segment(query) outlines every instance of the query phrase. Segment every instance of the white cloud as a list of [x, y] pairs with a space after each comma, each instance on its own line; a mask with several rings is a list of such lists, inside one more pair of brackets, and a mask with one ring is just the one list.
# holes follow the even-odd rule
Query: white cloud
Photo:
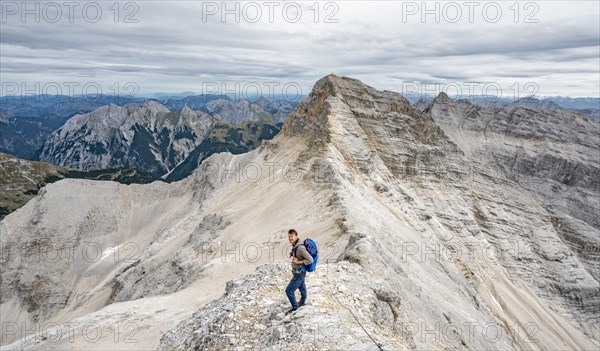
[[[25, 83], [29, 88], [36, 82], [95, 82], [107, 88], [112, 84], [137, 83], [141, 94], [156, 91], [202, 91], [202, 87], [213, 82], [224, 83], [275, 82], [300, 84], [305, 94], [317, 79], [329, 73], [353, 76], [379, 88], [402, 90], [404, 85], [414, 82], [495, 82], [507, 87], [535, 82], [541, 95], [599, 96], [600, 12], [598, 2], [572, 1], [520, 2], [516, 8], [513, 2], [481, 2], [472, 7], [466, 2], [427, 2], [426, 9], [421, 6], [422, 1], [387, 1], [319, 2], [318, 13], [313, 2], [279, 1], [272, 8], [273, 23], [269, 22], [269, 1], [239, 2], [239, 23], [231, 13], [221, 22], [221, 2], [168, 2], [136, 1], [120, 2], [118, 15], [112, 2], [97, 2], [103, 11], [97, 24], [82, 19], [82, 5], [76, 9], [71, 24], [62, 5], [63, 15], [56, 24], [43, 20], [53, 16], [52, 8], [42, 11], [48, 3], [40, 3], [41, 20], [37, 24], [31, 14], [22, 21], [10, 4], [21, 6], [21, 2], [3, 1], [2, 34], [0, 40], [2, 82]], [[262, 13], [262, 19], [252, 24], [258, 7]], [[298, 5], [302, 9], [298, 23], [289, 23], [298, 13]], [[462, 11], [462, 17], [453, 24], [457, 9]], [[424, 10], [434, 10], [422, 22]], [[127, 15], [138, 23], [123, 23]], [[206, 10], [215, 10], [219, 13], [212, 15]], [[472, 8], [473, 23], [468, 20]], [[338, 22], [325, 24], [325, 19]], [[496, 16], [497, 7], [503, 12]]]

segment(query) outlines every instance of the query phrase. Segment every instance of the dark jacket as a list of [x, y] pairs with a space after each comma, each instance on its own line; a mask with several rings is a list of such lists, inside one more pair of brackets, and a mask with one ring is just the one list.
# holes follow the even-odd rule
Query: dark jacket
[[[308, 265], [312, 264], [313, 260], [312, 256], [308, 252], [306, 248], [303, 243], [303, 240], [298, 239], [292, 249], [292, 254], [298, 259], [303, 261], [304, 265]], [[302, 264], [298, 264], [291, 262], [293, 275], [300, 275], [301, 273]]]

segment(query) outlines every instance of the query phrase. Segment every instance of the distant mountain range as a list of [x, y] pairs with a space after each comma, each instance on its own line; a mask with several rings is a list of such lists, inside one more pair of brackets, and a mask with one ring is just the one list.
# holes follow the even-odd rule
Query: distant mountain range
[[[539, 98], [531, 96], [528, 96], [517, 99], [509, 98], [499, 98], [481, 95], [474, 95], [469, 98], [461, 97], [455, 97], [455, 99], [468, 100], [475, 103], [483, 105], [498, 104], [502, 105], [507, 104], [514, 103], [518, 101], [530, 101], [551, 102], [555, 104], [560, 108], [565, 109], [573, 109], [577, 110], [582, 109], [600, 109], [600, 98], [584, 97], [586, 98], [575, 98], [556, 96], [558, 97], [549, 97]], [[405, 94], [404, 96], [413, 104], [421, 100], [427, 101], [431, 101], [438, 95], [426, 94]]]
[[[77, 105], [80, 111], [97, 106], [84, 100], [68, 101], [61, 97], [54, 98], [52, 104], [47, 103], [48, 98], [31, 99], [33, 104], [20, 104], [14, 99], [2, 105], [2, 109], [16, 113], [0, 112], [0, 151], [22, 158], [47, 162], [59, 166], [86, 171], [120, 167], [148, 172], [171, 181], [184, 178], [192, 172], [202, 160], [214, 153], [223, 152], [241, 153], [249, 151], [259, 145], [262, 140], [273, 138], [278, 132], [287, 115], [296, 107], [295, 103], [282, 100], [271, 101], [265, 98], [256, 99], [254, 103], [244, 99], [235, 100], [215, 95], [187, 96], [182, 99], [167, 99], [164, 104], [155, 100], [135, 101], [126, 100], [98, 107], [89, 112], [68, 116]], [[24, 117], [28, 113], [32, 113], [31, 117]]]
[[513, 101], [497, 100], [499, 101], [486, 101], [486, 100], [475, 102], [477, 104], [481, 106], [489, 107], [493, 107], [505, 109], [511, 109], [521, 107], [533, 109], [544, 110], [555, 110], [562, 109], [560, 105], [550, 100], [541, 100], [531, 97], [526, 97]]
[[212, 117], [202, 112], [194, 111], [186, 107], [178, 112], [172, 112], [158, 102], [150, 100], [141, 106], [133, 105], [120, 106], [112, 104], [97, 109], [87, 114], [77, 115], [68, 120], [64, 125], [49, 136], [40, 156], [41, 161], [82, 170], [101, 169], [116, 167], [134, 168], [160, 175], [165, 174], [186, 158], [191, 151], [197, 147], [212, 129], [213, 121]]
[[554, 102], [564, 109], [578, 109], [576, 110], [585, 109], [593, 109], [600, 110], [600, 98], [575, 98], [563, 97], [560, 96], [556, 97], [550, 97], [543, 100], [549, 100]]
[[73, 97], [60, 95], [54, 96], [47, 95], [19, 96], [0, 96], [0, 111], [18, 117], [38, 117], [56, 115], [56, 117], [66, 117], [89, 112], [106, 105], [113, 104], [120, 106], [133, 103], [142, 104], [149, 100], [154, 100], [162, 104], [170, 110], [175, 112], [180, 110], [186, 106], [193, 110], [203, 110], [208, 103], [215, 100], [234, 101], [246, 101], [250, 104], [258, 106], [273, 115], [284, 108], [288, 115], [299, 102], [288, 100], [283, 97], [272, 97], [268, 98], [262, 97], [232, 99], [226, 95], [218, 94], [186, 95], [181, 96], [172, 94], [153, 94], [149, 97], [137, 97], [101, 96], [97, 98], [78, 96]]
[[[460, 101], [468, 101], [482, 107], [496, 108], [505, 110], [509, 110], [521, 107], [538, 110], [572, 110], [578, 112], [596, 122], [600, 122], [600, 99], [594, 98], [563, 98], [563, 97], [539, 99], [532, 97], [524, 97], [518, 100], [506, 99], [492, 99], [481, 96], [477, 96], [470, 99], [460, 99]], [[434, 100], [433, 96], [420, 97], [412, 96], [409, 99], [415, 107], [422, 111]]]
[[131, 98], [115, 96], [102, 96], [95, 98], [81, 96], [77, 97], [72, 97], [60, 95], [56, 96], [42, 95], [36, 95], [34, 96], [8, 96], [0, 97], [0, 112], [8, 113], [16, 117], [38, 117], [52, 115], [59, 117], [69, 117], [79, 113], [86, 113], [105, 105], [112, 104], [121, 105], [136, 102], [140, 103], [146, 100], [145, 98]]
[[118, 106], [113, 104], [99, 108], [87, 114], [74, 116], [61, 127], [50, 135], [40, 155], [40, 160], [54, 164], [82, 170], [100, 169], [122, 167], [144, 170], [160, 176], [169, 174], [171, 180], [180, 179], [190, 174], [203, 159], [215, 152], [227, 151], [237, 153], [247, 152], [255, 147], [264, 139], [271, 139], [280, 129], [274, 122], [275, 118], [257, 106], [245, 100], [229, 100], [219, 99], [211, 102], [207, 108], [213, 115], [200, 111], [194, 111], [186, 106], [178, 112], [172, 112], [162, 104], [152, 100], [148, 101], [143, 106], [134, 105]]
[[0, 152], [8, 153], [22, 158], [31, 159], [37, 159], [39, 156], [35, 154], [42, 148], [48, 137], [53, 131], [57, 129], [67, 121], [70, 117], [62, 117], [53, 115], [45, 117], [16, 117], [12, 114], [0, 112]]

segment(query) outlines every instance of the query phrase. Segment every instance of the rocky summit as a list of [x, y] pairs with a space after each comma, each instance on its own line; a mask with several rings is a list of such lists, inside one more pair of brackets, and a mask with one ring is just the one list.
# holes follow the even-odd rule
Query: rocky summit
[[[3, 335], [4, 350], [143, 350], [346, 349], [350, 350], [461, 349], [514, 350], [593, 350], [599, 348], [600, 304], [599, 264], [600, 228], [594, 215], [598, 208], [598, 124], [562, 111], [518, 108], [511, 112], [496, 113], [440, 95], [422, 113], [398, 93], [377, 90], [355, 79], [330, 75], [318, 80], [309, 96], [297, 106], [274, 139], [245, 154], [216, 153], [204, 160], [191, 176], [177, 182], [140, 185], [69, 179], [46, 185], [35, 198], [0, 222], [3, 249], [0, 296], [2, 324], [12, 326]], [[289, 315], [284, 289], [289, 278], [287, 230], [292, 227], [321, 245], [317, 272], [307, 274], [308, 304]], [[91, 343], [90, 325], [97, 332]]]

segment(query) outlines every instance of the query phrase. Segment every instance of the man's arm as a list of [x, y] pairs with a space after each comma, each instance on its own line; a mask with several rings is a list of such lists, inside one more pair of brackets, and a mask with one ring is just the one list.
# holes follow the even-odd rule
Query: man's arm
[[300, 255], [303, 259], [303, 264], [305, 265], [309, 265], [313, 263], [313, 259], [311, 255], [308, 252], [304, 245], [302, 245], [298, 247], [298, 248]]

